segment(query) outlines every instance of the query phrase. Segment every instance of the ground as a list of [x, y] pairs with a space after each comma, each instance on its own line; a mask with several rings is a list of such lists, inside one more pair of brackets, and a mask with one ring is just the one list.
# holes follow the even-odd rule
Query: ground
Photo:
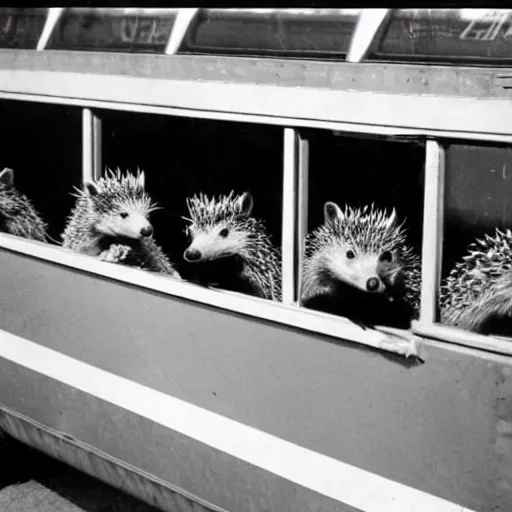
[[9, 440], [8, 444], [2, 441], [0, 451], [2, 462], [0, 473], [0, 511], [6, 512], [158, 512], [156, 509], [109, 486], [18, 442]]

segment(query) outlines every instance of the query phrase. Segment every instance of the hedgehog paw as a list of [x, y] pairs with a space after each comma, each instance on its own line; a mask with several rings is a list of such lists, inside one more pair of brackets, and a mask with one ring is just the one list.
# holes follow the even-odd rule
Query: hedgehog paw
[[118, 263], [124, 260], [127, 256], [130, 251], [130, 248], [124, 245], [111, 245], [108, 250], [103, 251], [100, 255], [100, 259], [107, 262], [114, 263]]

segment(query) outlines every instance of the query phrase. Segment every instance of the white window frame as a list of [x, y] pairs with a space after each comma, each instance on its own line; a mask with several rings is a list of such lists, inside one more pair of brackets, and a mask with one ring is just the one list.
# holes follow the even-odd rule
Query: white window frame
[[426, 141], [424, 193], [422, 261], [422, 273], [420, 322], [430, 324], [436, 322], [441, 274], [444, 226], [445, 162], [446, 157], [444, 149], [440, 141], [431, 139]]
[[94, 181], [100, 178], [102, 174], [102, 123], [100, 118], [90, 108], [84, 108], [82, 111], [82, 183]]
[[308, 141], [304, 139], [296, 129], [290, 128], [284, 128], [283, 165], [283, 194], [282, 219], [282, 303], [289, 305], [300, 305], [305, 238], [307, 234], [308, 196], [308, 168], [309, 164], [308, 149]]

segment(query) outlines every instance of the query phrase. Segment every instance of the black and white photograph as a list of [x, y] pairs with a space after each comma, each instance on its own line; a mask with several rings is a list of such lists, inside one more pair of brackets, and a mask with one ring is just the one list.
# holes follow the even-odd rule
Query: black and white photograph
[[512, 9], [449, 5], [434, 7], [328, 6], [314, 1], [307, 7], [82, 6], [0, 7], [0, 482], [0, 512], [512, 512]]

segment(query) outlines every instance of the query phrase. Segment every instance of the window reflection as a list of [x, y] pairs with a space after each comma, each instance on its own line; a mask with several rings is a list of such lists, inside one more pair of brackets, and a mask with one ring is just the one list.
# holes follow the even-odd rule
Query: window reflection
[[42, 8], [0, 8], [0, 48], [36, 49], [36, 48], [46, 20], [48, 9]]
[[202, 9], [195, 18], [185, 37], [179, 53], [201, 53], [251, 55], [269, 55], [282, 57], [325, 58], [343, 59], [348, 50], [360, 9]]
[[131, 8], [121, 9], [99, 8], [71, 8], [65, 10], [59, 19], [53, 31], [47, 49], [99, 51], [117, 51], [151, 53], [160, 53], [164, 52], [172, 30], [178, 9], [139, 9]]
[[375, 50], [370, 53], [370, 59], [381, 60], [412, 60], [444, 62], [462, 61], [477, 64], [509, 64], [512, 59], [512, 39], [511, 10], [505, 9], [490, 10], [486, 9], [400, 9], [393, 12], [389, 23], [384, 30], [380, 41], [376, 43]]

